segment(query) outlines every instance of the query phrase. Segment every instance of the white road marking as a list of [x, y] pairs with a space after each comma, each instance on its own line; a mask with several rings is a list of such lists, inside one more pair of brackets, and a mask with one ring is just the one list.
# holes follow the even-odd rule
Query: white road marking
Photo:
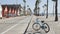
[[7, 32], [18, 25], [19, 24], [15, 24], [15, 25], [9, 28], [5, 31], [0, 34], [3, 34]]

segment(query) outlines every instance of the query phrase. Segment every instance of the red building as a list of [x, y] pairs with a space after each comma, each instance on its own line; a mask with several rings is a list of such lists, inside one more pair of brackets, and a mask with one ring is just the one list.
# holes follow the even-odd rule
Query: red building
[[2, 17], [8, 17], [6, 18], [11, 17], [19, 16], [18, 15], [18, 10], [20, 10], [20, 8], [18, 8], [22, 6], [20, 5], [1, 5], [2, 7]]

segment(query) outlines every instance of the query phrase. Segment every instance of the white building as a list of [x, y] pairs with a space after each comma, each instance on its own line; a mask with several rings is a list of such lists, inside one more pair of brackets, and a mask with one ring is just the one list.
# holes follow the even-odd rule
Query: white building
[[2, 8], [0, 4], [0, 19], [2, 16]]

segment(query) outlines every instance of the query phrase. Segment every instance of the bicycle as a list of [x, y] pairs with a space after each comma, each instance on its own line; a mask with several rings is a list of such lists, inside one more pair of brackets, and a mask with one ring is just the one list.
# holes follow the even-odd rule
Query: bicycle
[[32, 26], [32, 28], [36, 31], [40, 30], [41, 27], [47, 34], [50, 30], [50, 28], [48, 24], [46, 23], [43, 22], [45, 21], [40, 21], [37, 17], [36, 21]]

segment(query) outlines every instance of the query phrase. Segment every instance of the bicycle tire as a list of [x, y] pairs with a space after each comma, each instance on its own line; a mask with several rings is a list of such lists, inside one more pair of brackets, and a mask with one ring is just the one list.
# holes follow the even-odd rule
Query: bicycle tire
[[[40, 25], [39, 23], [34, 23], [32, 26], [33, 30], [37, 31], [40, 30]], [[34, 25], [38, 25], [39, 27], [38, 29], [34, 28]]]
[[46, 23], [43, 24], [45, 25], [46, 24], [48, 28], [48, 32], [47, 29], [46, 31], [44, 27], [44, 30], [47, 34], [50, 30], [50, 28], [48, 24]]

